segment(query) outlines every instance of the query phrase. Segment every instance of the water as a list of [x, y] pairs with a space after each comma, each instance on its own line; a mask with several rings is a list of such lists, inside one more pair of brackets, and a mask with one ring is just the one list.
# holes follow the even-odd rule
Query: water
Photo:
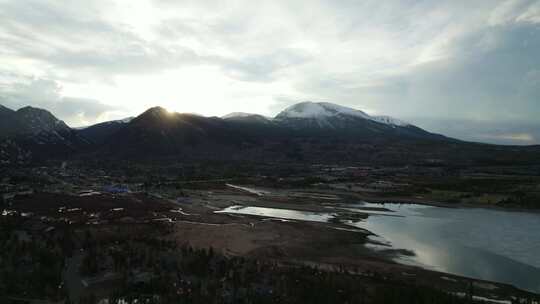
[[313, 212], [282, 209], [273, 208], [257, 207], [232, 206], [216, 212], [217, 213], [225, 213], [242, 214], [262, 216], [283, 219], [294, 220], [309, 221], [322, 222], [326, 222], [334, 216], [334, 214], [328, 213], [321, 213]]
[[[540, 213], [515, 212], [477, 208], [447, 208], [410, 204], [376, 204], [364, 203], [344, 206], [346, 211], [367, 212], [361, 208], [384, 207], [390, 211], [368, 211], [370, 215], [367, 220], [351, 223], [349, 225], [369, 230], [378, 236], [372, 237], [380, 242], [386, 243], [396, 249], [405, 249], [414, 252], [414, 256], [401, 256], [395, 259], [402, 263], [415, 265], [434, 270], [475, 278], [511, 284], [520, 288], [540, 293]], [[284, 219], [325, 222], [334, 217], [335, 213], [322, 213], [270, 208], [233, 206], [217, 212], [247, 214]], [[387, 247], [372, 245], [373, 250], [388, 249]]]
[[[535, 213], [515, 212], [476, 208], [444, 208], [420, 205], [408, 205], [386, 204], [382, 206], [391, 210], [391, 214], [400, 216], [371, 215], [367, 220], [355, 223], [352, 225], [371, 231], [397, 249], [408, 249], [416, 254], [411, 257], [398, 257], [399, 262], [418, 265], [431, 269], [464, 276], [512, 284], [523, 289], [540, 292], [540, 214]], [[381, 206], [380, 204], [364, 204], [364, 206]]]

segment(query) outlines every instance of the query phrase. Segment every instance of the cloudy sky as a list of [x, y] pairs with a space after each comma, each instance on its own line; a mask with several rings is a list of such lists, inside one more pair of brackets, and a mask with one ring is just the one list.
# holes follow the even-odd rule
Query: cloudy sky
[[135, 115], [152, 106], [160, 105], [170, 110], [220, 116], [235, 111], [274, 115], [286, 106], [305, 100], [333, 102], [360, 109], [372, 114], [384, 114], [407, 120], [429, 130], [465, 139], [497, 143], [540, 144], [540, 0], [452, 0], [447, 1], [397, 0], [285, 1], [120, 0], [64, 1], [42, 0], [0, 0], [0, 104], [16, 109], [27, 104], [48, 109], [73, 127]]

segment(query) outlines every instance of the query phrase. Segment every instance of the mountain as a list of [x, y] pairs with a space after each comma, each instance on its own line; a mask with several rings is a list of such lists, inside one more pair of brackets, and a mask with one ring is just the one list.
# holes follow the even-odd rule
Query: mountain
[[226, 115], [222, 117], [222, 119], [235, 122], [246, 123], [257, 123], [268, 124], [272, 123], [272, 119], [258, 114], [247, 113], [241, 112], [234, 112]]
[[0, 105], [0, 138], [10, 136], [16, 134], [24, 129], [24, 125], [17, 119], [16, 112], [4, 106]]
[[[161, 107], [151, 108], [129, 122], [109, 122], [96, 125], [79, 131], [81, 135], [95, 143], [98, 151], [106, 156], [128, 158], [167, 156], [188, 159], [198, 158], [219, 159], [233, 158], [242, 159], [252, 159], [269, 158], [273, 160], [290, 157], [296, 158], [312, 156], [323, 157], [332, 151], [328, 149], [329, 145], [344, 151], [356, 144], [413, 141], [423, 140], [432, 141], [445, 141], [445, 137], [433, 134], [407, 123], [388, 117], [371, 116], [361, 111], [328, 103], [303, 102], [289, 107], [272, 119], [256, 114], [234, 112], [221, 118], [169, 112]], [[326, 153], [318, 153], [325, 149]]]
[[293, 126], [296, 123], [300, 123], [300, 126], [306, 126], [322, 128], [341, 128], [346, 126], [347, 122], [354, 121], [359, 121], [374, 122], [394, 127], [407, 127], [413, 125], [388, 116], [371, 116], [362, 111], [326, 102], [319, 102], [317, 103], [308, 101], [293, 105], [281, 112], [275, 117], [276, 121]]
[[125, 126], [135, 118], [133, 117], [129, 117], [124, 119], [118, 120], [109, 121], [78, 129], [78, 133], [83, 137], [90, 142], [95, 144], [99, 144], [103, 143], [111, 136], [116, 132]]
[[0, 108], [0, 116], [5, 127], [1, 131], [0, 136], [6, 140], [0, 154], [15, 156], [26, 155], [25, 158], [61, 157], [71, 153], [99, 155], [106, 157], [121, 158], [175, 157], [186, 159], [247, 159], [260, 160], [298, 159], [338, 160], [365, 157], [358, 149], [359, 145], [372, 145], [387, 146], [387, 152], [393, 150], [388, 147], [404, 143], [435, 142], [452, 142], [448, 138], [427, 132], [413, 125], [386, 116], [371, 116], [361, 111], [329, 103], [302, 102], [289, 107], [272, 118], [250, 113], [232, 113], [221, 118], [169, 112], [161, 107], [151, 108], [134, 118], [105, 122], [77, 130], [73, 130], [46, 110], [28, 107], [14, 111], [4, 107]]
[[26, 131], [32, 134], [46, 133], [59, 132], [68, 132], [72, 130], [62, 121], [58, 119], [52, 114], [46, 110], [28, 106], [20, 109], [16, 111], [16, 115], [27, 127]]
[[226, 119], [232, 119], [248, 117], [254, 116], [258, 116], [258, 114], [249, 113], [243, 112], [234, 112], [230, 113], [221, 117], [221, 118]]
[[[256, 114], [240, 112], [233, 112], [222, 117], [223, 119], [231, 121], [257, 123], [273, 123], [280, 126], [296, 129], [301, 129], [310, 128], [317, 131], [321, 131], [321, 129], [332, 129], [337, 130], [341, 129], [359, 127], [353, 123], [359, 124], [359, 122], [366, 123], [372, 127], [378, 125], [370, 123], [373, 122], [396, 128], [418, 128], [409, 123], [387, 116], [371, 116], [362, 111], [326, 102], [312, 102], [308, 101], [295, 104], [282, 111], [274, 118], [269, 118]], [[423, 135], [428, 135], [429, 132], [424, 132]]]
[[420, 139], [442, 140], [447, 139], [443, 136], [428, 132], [411, 124], [386, 116], [371, 116], [362, 111], [326, 102], [317, 102], [303, 102], [290, 106], [276, 116], [273, 121], [283, 126], [302, 132], [306, 134], [319, 135], [323, 134], [342, 137], [355, 138], [362, 141], [378, 141], [392, 138], [409, 139], [413, 138]]
[[106, 140], [102, 150], [110, 154], [127, 156], [178, 155], [187, 155], [191, 152], [201, 154], [212, 154], [220, 151], [215, 148], [232, 145], [241, 144], [244, 133], [225, 120], [217, 117], [207, 117], [191, 114], [172, 113], [160, 107], [155, 107], [146, 111], [121, 128]]
[[353, 109], [330, 103], [322, 102], [315, 103], [315, 102], [306, 101], [292, 105], [281, 112], [276, 116], [276, 120], [299, 119], [311, 119], [322, 123], [319, 125], [328, 125], [325, 123], [329, 118], [344, 117], [353, 117], [365, 119], [370, 119], [370, 116], [362, 111]]
[[67, 157], [104, 160], [109, 159], [157, 160], [162, 159], [171, 159], [183, 161], [205, 161], [212, 160], [279, 163], [297, 162], [304, 163], [356, 163], [394, 165], [417, 163], [446, 163], [468, 165], [472, 163], [499, 164], [512, 161], [517, 157], [527, 163], [540, 160], [538, 148], [505, 147], [464, 142], [428, 132], [409, 123], [387, 116], [372, 116], [362, 111], [329, 103], [302, 102], [288, 107], [273, 118], [247, 113], [232, 113], [221, 118], [170, 112], [160, 107], [151, 108], [134, 118], [102, 123], [75, 131], [46, 110], [28, 107], [15, 111], [0, 106], [0, 123], [3, 127], [0, 132], [0, 163], [19, 163], [31, 160], [63, 159]]
[[58, 119], [47, 110], [31, 107], [25, 107], [15, 111], [2, 106], [0, 108], [0, 162], [6, 163], [17, 162], [26, 162], [32, 159], [42, 159], [52, 157], [61, 157], [80, 150], [80, 148], [86, 146], [88, 143], [62, 121]]
[[63, 132], [67, 132], [71, 130], [63, 121], [57, 119], [56, 117], [46, 110], [27, 106], [15, 111], [1, 105], [0, 110], [1, 125], [0, 132], [0, 137], [5, 137], [23, 135], [37, 135], [46, 133]]

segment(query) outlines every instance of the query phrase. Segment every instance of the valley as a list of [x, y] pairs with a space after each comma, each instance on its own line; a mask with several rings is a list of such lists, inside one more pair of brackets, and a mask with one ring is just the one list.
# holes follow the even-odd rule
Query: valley
[[192, 303], [251, 303], [300, 302], [310, 298], [312, 303], [328, 303], [329, 299], [366, 303], [414, 303], [436, 299], [437, 303], [466, 303], [484, 301], [491, 303], [528, 303], [538, 301], [540, 268], [537, 236], [530, 233], [540, 222], [540, 154], [537, 146], [516, 147], [468, 143], [429, 132], [402, 121], [384, 116], [370, 116], [363, 112], [333, 104], [305, 102], [287, 108], [274, 118], [238, 112], [221, 118], [169, 112], [156, 106], [136, 117], [108, 122], [85, 128], [71, 129], [47, 111], [30, 108], [18, 111], [2, 110], [20, 127], [2, 134], [0, 243], [9, 250], [0, 262], [0, 293], [14, 303], [55, 302], [95, 303], [101, 300], [167, 303], [187, 298]]

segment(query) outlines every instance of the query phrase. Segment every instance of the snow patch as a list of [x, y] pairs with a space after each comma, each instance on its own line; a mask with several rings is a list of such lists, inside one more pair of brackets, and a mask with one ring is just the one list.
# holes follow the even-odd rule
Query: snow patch
[[135, 118], [133, 117], [128, 117], [123, 119], [122, 119], [117, 122], [126, 123], [132, 122], [131, 121]]
[[[512, 304], [512, 301], [510, 300], [503, 300], [495, 299], [479, 296], [473, 295], [472, 297], [473, 301], [484, 302], [484, 303], [503, 304]], [[453, 294], [461, 298], [463, 298], [467, 297], [467, 294], [463, 292], [455, 292]]]
[[221, 118], [225, 119], [232, 118], [236, 118], [240, 117], [241, 118], [253, 116], [254, 116], [258, 115], [256, 114], [241, 112], [233, 112], [226, 115], [221, 117]]
[[369, 119], [369, 115], [361, 111], [350, 108], [345, 107], [335, 104], [323, 102], [316, 103], [314, 102], [303, 102], [291, 106], [287, 108], [277, 116], [284, 118], [316, 118], [314, 119], [332, 117], [342, 115], [346, 115], [364, 118], [365, 119]]
[[128, 117], [123, 119], [117, 120], [107, 121], [91, 125], [74, 128], [77, 130], [82, 130], [98, 125], [102, 125], [121, 124], [126, 124], [130, 122], [135, 118], [133, 117]]
[[389, 125], [396, 126], [404, 127], [406, 126], [410, 126], [410, 124], [406, 122], [402, 121], [398, 119], [393, 118], [389, 116], [371, 116], [371, 120], [372, 120]]

